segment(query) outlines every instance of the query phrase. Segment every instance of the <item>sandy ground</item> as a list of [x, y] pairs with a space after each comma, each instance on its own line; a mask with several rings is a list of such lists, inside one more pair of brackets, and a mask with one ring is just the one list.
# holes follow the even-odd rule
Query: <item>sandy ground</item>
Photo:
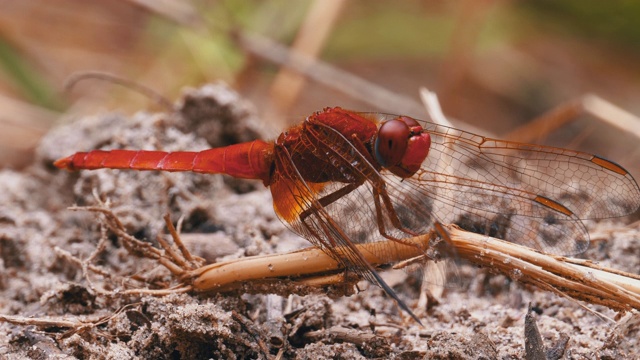
[[[157, 297], [126, 292], [135, 288], [163, 289], [179, 282], [155, 261], [141, 258], [123, 246], [121, 239], [103, 228], [100, 216], [85, 210], [68, 210], [69, 205], [90, 206], [106, 200], [130, 234], [157, 247], [156, 236], [166, 232], [162, 218], [168, 212], [174, 220], [184, 216], [182, 230], [185, 243], [193, 253], [209, 261], [288, 251], [310, 245], [284, 228], [273, 212], [270, 193], [260, 183], [209, 175], [106, 170], [71, 173], [54, 169], [51, 161], [79, 150], [124, 148], [197, 151], [260, 137], [259, 122], [250, 104], [222, 85], [214, 85], [189, 92], [177, 103], [177, 111], [157, 114], [139, 113], [132, 116], [111, 113], [82, 118], [51, 132], [40, 144], [37, 161], [23, 172], [0, 170], [0, 314], [14, 316], [12, 322], [0, 322], [0, 354], [1, 358], [162, 359], [250, 358], [345, 359], [377, 358], [424, 359], [519, 359], [525, 357], [525, 316], [530, 303], [546, 353], [536, 358], [595, 359], [640, 358], [639, 317], [616, 313], [603, 307], [585, 306], [557, 295], [521, 286], [505, 277], [461, 265], [459, 285], [445, 290], [438, 300], [414, 311], [422, 318], [423, 328], [409, 318], [378, 288], [362, 282], [356, 295], [342, 297], [323, 288], [307, 296], [254, 294], [205, 294], [185, 293]], [[584, 256], [636, 274], [640, 268], [640, 230], [620, 223], [589, 224], [593, 245]], [[386, 279], [411, 307], [417, 307], [421, 286], [415, 275], [401, 272], [385, 273]]]

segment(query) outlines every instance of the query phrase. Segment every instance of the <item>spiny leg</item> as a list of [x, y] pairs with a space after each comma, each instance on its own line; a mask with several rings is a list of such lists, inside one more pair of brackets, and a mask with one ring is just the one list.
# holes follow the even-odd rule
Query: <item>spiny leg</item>
[[352, 142], [358, 151], [362, 154], [365, 159], [376, 171], [370, 178], [373, 184], [372, 186], [378, 228], [380, 235], [392, 241], [407, 245], [416, 246], [415, 244], [410, 244], [400, 239], [393, 237], [387, 233], [384, 223], [384, 218], [380, 204], [380, 198], [382, 198], [389, 218], [393, 226], [397, 229], [411, 236], [416, 236], [420, 234], [411, 231], [402, 225], [400, 220], [392, 204], [389, 196], [385, 188], [386, 182], [381, 178], [377, 172], [379, 168], [373, 164], [377, 164], [366, 147], [358, 137], [355, 134], [351, 136]]
[[[322, 207], [326, 207], [334, 202], [350, 193], [362, 184], [360, 183], [351, 183], [317, 200]], [[304, 223], [305, 219], [309, 216], [316, 212], [312, 207], [311, 207], [301, 212], [299, 216], [300, 220]]]
[[[320, 224], [327, 237], [333, 238], [331, 228], [335, 231], [337, 236], [343, 239], [345, 250], [342, 254], [331, 247], [324, 250], [328, 252], [348, 270], [352, 270], [359, 274], [370, 281], [378, 284], [388, 296], [394, 299], [400, 308], [408, 313], [419, 325], [424, 326], [419, 319], [402, 299], [400, 299], [396, 293], [382, 278], [369, 262], [365, 259], [360, 251], [356, 249], [345, 233], [329, 218], [327, 223], [321, 221]], [[334, 239], [329, 239], [333, 243], [339, 242]], [[311, 228], [305, 224], [306, 229]], [[345, 257], [350, 260], [344, 260]]]
[[[302, 177], [293, 163], [291, 156], [286, 148], [279, 146], [280, 160], [290, 165], [290, 169], [289, 178], [299, 183], [301, 194], [308, 194], [307, 201], [311, 203], [309, 215], [314, 214], [316, 218], [321, 231], [326, 237], [331, 244], [338, 244], [344, 248], [343, 254], [336, 250], [336, 247], [327, 246], [321, 234], [311, 228], [310, 224], [306, 221], [302, 221], [302, 225], [308, 233], [326, 248], [322, 249], [348, 268], [352, 269], [361, 275], [382, 287], [386, 294], [393, 298], [402, 310], [406, 311], [416, 322], [422, 325], [419, 319], [404, 302], [398, 296], [395, 292], [382, 278], [357, 248], [345, 232], [341, 228], [327, 213], [320, 200], [313, 197], [313, 193], [306, 182]], [[326, 202], [330, 204], [345, 195], [357, 188], [361, 184], [355, 183], [337, 191], [342, 196], [325, 196]]]
[[[434, 248], [442, 254], [451, 257], [457, 257], [455, 254], [455, 247], [451, 237], [448, 230], [438, 221], [434, 223], [434, 231], [440, 238], [442, 240], [435, 244]], [[440, 255], [436, 252], [434, 257], [438, 257]], [[448, 246], [443, 246], [440, 244], [445, 244]]]
[[380, 190], [375, 186], [373, 187], [374, 197], [374, 202], [376, 210], [377, 224], [379, 233], [385, 238], [391, 241], [401, 244], [413, 247], [422, 252], [425, 250], [415, 243], [403, 240], [403, 239], [394, 237], [387, 233], [384, 223], [383, 209], [379, 199], [383, 198], [384, 207], [387, 212], [388, 217], [395, 228], [411, 236], [416, 236], [421, 235], [408, 229], [402, 225], [398, 216], [394, 208], [385, 189]]

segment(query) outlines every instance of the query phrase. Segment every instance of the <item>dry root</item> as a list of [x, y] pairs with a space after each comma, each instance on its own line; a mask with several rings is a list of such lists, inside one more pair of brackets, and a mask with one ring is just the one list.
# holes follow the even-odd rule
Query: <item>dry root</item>
[[[86, 210], [103, 213], [105, 226], [121, 238], [125, 246], [132, 252], [156, 260], [172, 272], [181, 282], [178, 287], [161, 291], [148, 290], [149, 293], [160, 294], [179, 291], [229, 291], [247, 283], [260, 284], [272, 284], [281, 280], [313, 287], [354, 283], [358, 280], [344, 270], [336, 260], [317, 248], [309, 248], [289, 253], [249, 257], [202, 266], [203, 261], [192, 256], [182, 243], [178, 234], [168, 217], [164, 218], [175, 245], [170, 244], [162, 238], [157, 239], [163, 249], [158, 249], [127, 234], [122, 225], [107, 207], [91, 207]], [[545, 254], [520, 245], [477, 234], [464, 231], [455, 226], [447, 226], [450, 238], [447, 242], [460, 258], [482, 267], [486, 267], [497, 273], [503, 274], [515, 280], [533, 285], [541, 289], [593, 304], [603, 305], [616, 310], [640, 310], [640, 276], [601, 266], [587, 260]], [[419, 249], [427, 248], [432, 235], [409, 238], [404, 244], [388, 241], [357, 245], [367, 260], [375, 267], [393, 263], [411, 263], [417, 261], [425, 261], [425, 256]], [[380, 260], [375, 254], [392, 254], [391, 259]]]
[[[354, 274], [343, 270], [338, 262], [317, 248], [309, 248], [289, 253], [249, 257], [203, 266], [204, 260], [190, 254], [167, 215], [165, 219], [173, 244], [159, 235], [158, 242], [162, 248], [157, 248], [130, 235], [106, 203], [100, 206], [71, 209], [90, 211], [101, 214], [102, 226], [102, 239], [93, 254], [83, 261], [61, 249], [55, 248], [58, 254], [81, 267], [91, 289], [104, 296], [151, 295], [164, 295], [188, 291], [209, 292], [247, 289], [247, 283], [253, 291], [272, 292], [273, 286], [283, 282], [299, 285], [285, 288], [290, 292], [306, 293], [299, 288], [318, 288], [330, 286], [346, 286], [355, 284], [358, 279]], [[464, 231], [455, 226], [447, 226], [446, 230], [449, 236], [447, 242], [459, 257], [472, 263], [548, 291], [589, 303], [603, 305], [618, 311], [640, 310], [640, 276], [601, 266], [589, 261], [545, 254], [520, 245]], [[107, 229], [117, 235], [130, 254], [154, 260], [172, 273], [176, 282], [174, 286], [163, 289], [140, 287], [140, 280], [133, 278], [120, 278], [92, 263], [99, 253], [104, 250], [107, 239]], [[387, 265], [389, 261], [405, 265], [421, 261], [429, 261], [421, 249], [427, 248], [433, 236], [427, 235], [408, 239], [402, 244], [390, 241], [356, 245], [374, 267]], [[75, 320], [37, 319], [14, 316], [3, 316], [0, 320], [20, 325], [34, 325], [42, 329], [53, 328], [65, 328], [72, 333], [90, 329], [108, 320], [108, 316], [103, 318]], [[128, 286], [126, 290], [108, 291], [95, 285], [89, 274], [97, 275]], [[373, 253], [392, 253], [392, 259], [386, 258], [384, 262]]]
[[[616, 310], [640, 310], [640, 276], [600, 266], [587, 260], [545, 254], [520, 245], [477, 234], [464, 231], [454, 226], [449, 226], [450, 243], [459, 257], [479, 266], [488, 268], [497, 273], [503, 274], [515, 280], [533, 285], [543, 290], [550, 291], [589, 303], [603, 305]], [[291, 253], [251, 257], [208, 265], [194, 271], [193, 289], [204, 291], [209, 290], [225, 290], [237, 283], [272, 278], [301, 278], [315, 284], [332, 284], [336, 281], [344, 281], [334, 273], [341, 270], [338, 263], [319, 249], [309, 248]], [[409, 263], [423, 256], [417, 248], [423, 248], [429, 241], [429, 236], [421, 236], [407, 240], [417, 246], [398, 244], [391, 241], [357, 245], [371, 265], [378, 266], [385, 264], [370, 251], [375, 248], [377, 253], [381, 253], [381, 247], [388, 247], [388, 252], [396, 255], [393, 261], [401, 261], [405, 260]]]

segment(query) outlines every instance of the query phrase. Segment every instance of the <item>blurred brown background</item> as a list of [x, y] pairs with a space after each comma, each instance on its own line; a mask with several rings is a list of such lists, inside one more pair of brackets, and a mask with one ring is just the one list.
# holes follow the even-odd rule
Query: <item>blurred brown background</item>
[[[271, 134], [277, 135], [284, 127], [325, 106], [340, 105], [358, 110], [403, 113], [426, 119], [418, 91], [422, 86], [438, 93], [446, 115], [458, 120], [455, 126], [498, 136], [595, 152], [621, 163], [637, 177], [640, 173], [639, 121], [633, 114], [640, 114], [640, 2], [524, 1], [403, 1], [397, 2], [362, 0], [254, 1], [238, 0], [216, 1], [141, 0], [90, 2], [80, 0], [36, 1], [0, 2], [0, 167], [20, 168], [30, 163], [38, 138], [57, 123], [101, 111], [162, 111], [161, 107], [130, 89], [95, 80], [81, 82], [65, 93], [64, 82], [75, 71], [104, 71], [146, 85], [172, 101], [178, 98], [183, 87], [223, 80], [253, 101]], [[319, 60], [306, 67], [307, 76], [301, 77], [288, 71], [276, 60], [292, 49]], [[551, 121], [524, 125], [557, 106], [564, 106]]]

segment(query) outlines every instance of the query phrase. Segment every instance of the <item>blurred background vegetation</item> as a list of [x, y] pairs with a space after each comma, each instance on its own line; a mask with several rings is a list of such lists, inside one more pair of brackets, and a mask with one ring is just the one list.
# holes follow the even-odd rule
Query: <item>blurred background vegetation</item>
[[[640, 171], [639, 123], [633, 114], [640, 114], [640, 1], [584, 2], [580, 1], [432, 0], [391, 1], [373, 0], [226, 0], [222, 1], [140, 0], [102, 1], [64, 0], [1, 1], [0, 6], [0, 167], [20, 168], [29, 164], [39, 138], [59, 122], [102, 111], [162, 111], [161, 107], [132, 90], [99, 81], [83, 81], [69, 91], [64, 90], [65, 81], [74, 73], [87, 70], [107, 72], [148, 86], [172, 101], [179, 98], [181, 89], [223, 80], [251, 101], [275, 137], [284, 127], [325, 106], [338, 105], [359, 110], [403, 113], [426, 119], [418, 91], [422, 86], [438, 93], [445, 113], [454, 119], [457, 127], [499, 136], [596, 152], [620, 162], [638, 176]], [[301, 52], [316, 60], [302, 77], [288, 71], [278, 59], [281, 50]], [[559, 105], [559, 117], [546, 122], [527, 123]], [[324, 64], [337, 71], [326, 77], [317, 64]], [[586, 93], [600, 96], [583, 102]]]

